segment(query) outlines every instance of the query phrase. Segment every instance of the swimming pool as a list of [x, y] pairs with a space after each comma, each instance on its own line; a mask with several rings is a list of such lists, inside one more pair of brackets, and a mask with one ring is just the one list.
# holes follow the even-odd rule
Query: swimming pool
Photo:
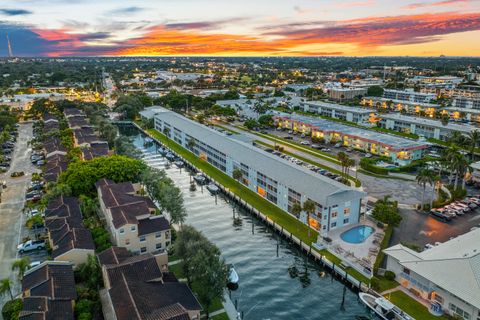
[[374, 228], [365, 225], [361, 225], [350, 229], [344, 232], [340, 235], [341, 239], [346, 242], [356, 244], [363, 243], [373, 232], [374, 234]]

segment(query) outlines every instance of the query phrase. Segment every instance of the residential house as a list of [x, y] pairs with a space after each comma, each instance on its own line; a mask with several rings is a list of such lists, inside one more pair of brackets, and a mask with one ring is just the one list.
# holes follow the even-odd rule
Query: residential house
[[23, 304], [22, 309], [19, 315], [19, 320], [71, 320], [75, 319], [74, 312], [74, 304], [77, 297], [75, 286], [74, 274], [72, 264], [64, 262], [46, 261], [40, 265], [25, 272], [22, 282], [22, 296]]
[[200, 319], [201, 306], [186, 283], [180, 283], [173, 274], [167, 272], [167, 257], [166, 253], [158, 255], [147, 254], [139, 256], [131, 256], [126, 248], [112, 247], [99, 254], [98, 259], [102, 268], [102, 272], [105, 288], [100, 293], [105, 320], [177, 320]]
[[49, 244], [52, 249], [52, 258], [56, 261], [67, 261], [72, 263], [76, 266], [87, 261], [89, 255], [95, 255], [95, 247], [92, 236], [90, 231], [83, 226], [82, 221], [82, 216], [79, 204], [77, 199], [72, 197], [66, 197], [62, 195], [50, 201], [45, 211], [45, 225], [48, 231]]
[[384, 250], [387, 260], [387, 269], [395, 273], [396, 279], [404, 289], [409, 291], [416, 297], [423, 302], [434, 304], [441, 307], [445, 313], [461, 319], [472, 320], [480, 318], [480, 229], [476, 229], [419, 253], [399, 244]]
[[138, 189], [130, 182], [116, 183], [106, 179], [101, 179], [96, 184], [100, 206], [113, 242], [117, 246], [124, 247], [133, 252], [138, 254], [163, 252], [169, 247], [171, 242], [170, 227], [168, 220], [162, 215], [156, 215], [157, 208], [151, 199], [137, 194]]

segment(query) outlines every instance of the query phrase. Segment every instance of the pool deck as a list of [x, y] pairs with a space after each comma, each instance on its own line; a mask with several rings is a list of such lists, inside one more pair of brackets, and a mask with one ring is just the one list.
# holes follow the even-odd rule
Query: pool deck
[[[342, 227], [329, 232], [328, 236], [333, 240], [329, 246], [329, 250], [351, 263], [366, 267], [366, 266], [373, 267], [374, 264], [379, 251], [379, 247], [384, 235], [383, 231], [376, 226], [375, 223], [367, 219], [362, 219], [358, 224]], [[362, 225], [373, 227], [374, 231], [364, 242], [356, 244], [346, 242], [341, 238], [341, 234], [349, 230]]]

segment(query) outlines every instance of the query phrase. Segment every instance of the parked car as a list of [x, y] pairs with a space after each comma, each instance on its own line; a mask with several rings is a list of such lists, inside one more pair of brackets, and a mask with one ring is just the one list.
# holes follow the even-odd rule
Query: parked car
[[28, 269], [31, 269], [41, 264], [43, 262], [39, 261], [34, 261], [30, 263], [28, 267]]
[[300, 144], [308, 146], [309, 144], [310, 146], [310, 142], [306, 141], [301, 141]]
[[442, 222], [446, 222], [451, 221], [451, 218], [448, 216], [443, 214], [443, 213], [436, 210], [431, 210], [429, 214], [436, 218], [442, 221]]
[[312, 144], [311, 147], [315, 149], [321, 149], [321, 146], [317, 144]]
[[340, 148], [342, 145], [343, 144], [339, 142], [334, 145], [336, 148]]
[[287, 140], [293, 140], [293, 137], [289, 136], [285, 136], [284, 139]]
[[18, 171], [20, 172], [13, 172], [11, 173], [11, 177], [15, 178], [16, 177], [20, 177], [25, 175], [26, 174], [22, 171]]
[[45, 241], [41, 240], [36, 241], [30, 240], [29, 240], [17, 246], [17, 249], [18, 253], [23, 254], [21, 253], [37, 250], [42, 250], [46, 248], [46, 244]]

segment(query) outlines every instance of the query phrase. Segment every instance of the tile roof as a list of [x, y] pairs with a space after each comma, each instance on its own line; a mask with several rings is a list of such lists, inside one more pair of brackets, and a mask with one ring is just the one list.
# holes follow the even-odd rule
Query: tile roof
[[139, 219], [138, 222], [138, 236], [150, 234], [161, 231], [165, 231], [170, 229], [170, 225], [168, 220], [163, 216], [150, 216], [150, 217], [143, 219]]
[[76, 298], [75, 283], [73, 269], [72, 265], [68, 263], [55, 263], [47, 262], [37, 268], [35, 268], [26, 272], [22, 280], [22, 290], [24, 293], [28, 290], [29, 292], [28, 296], [33, 297], [47, 297], [53, 299], [75, 300]]
[[151, 199], [141, 196], [135, 194], [135, 190], [131, 182], [115, 183], [106, 179], [102, 179], [95, 184], [100, 191], [100, 197], [106, 208], [110, 210], [111, 217], [115, 228], [118, 228], [126, 224], [137, 224], [139, 218], [145, 218], [151, 215], [151, 212], [155, 210], [155, 206]]
[[131, 253], [124, 247], [119, 247], [113, 246], [109, 248], [98, 254], [97, 255], [100, 264], [103, 265], [118, 264], [122, 262], [126, 259], [130, 257], [131, 257]]
[[108, 280], [106, 285], [118, 320], [188, 320], [188, 310], [194, 311], [201, 310], [201, 306], [187, 285], [179, 282], [173, 274], [162, 273], [155, 257], [150, 254], [126, 257], [126, 249], [112, 248], [99, 254], [98, 258], [106, 272]]

